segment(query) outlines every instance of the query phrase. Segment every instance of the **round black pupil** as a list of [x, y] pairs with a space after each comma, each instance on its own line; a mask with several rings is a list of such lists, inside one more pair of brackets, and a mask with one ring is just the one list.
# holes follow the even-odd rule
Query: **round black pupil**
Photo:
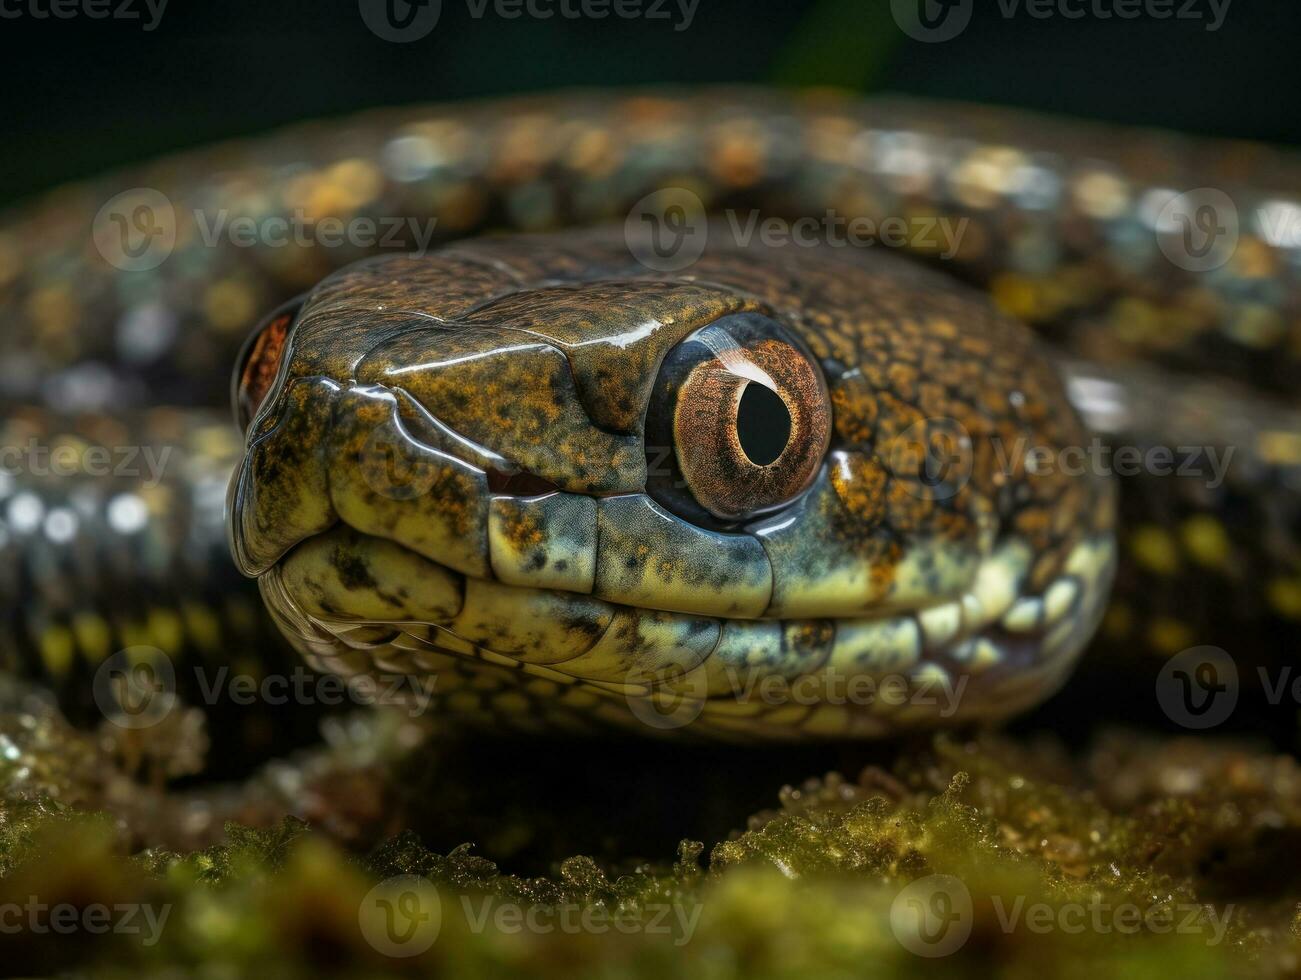
[[757, 383], [749, 383], [743, 391], [737, 411], [737, 432], [741, 447], [747, 457], [756, 465], [765, 466], [776, 460], [782, 453], [790, 437], [791, 419], [788, 409], [780, 397], [770, 389]]

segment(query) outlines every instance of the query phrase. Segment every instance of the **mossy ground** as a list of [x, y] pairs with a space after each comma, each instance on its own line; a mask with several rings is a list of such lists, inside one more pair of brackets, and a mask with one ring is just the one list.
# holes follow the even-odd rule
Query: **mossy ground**
[[[126, 819], [57, 803], [11, 769], [1, 770], [12, 790], [0, 813], [0, 898], [5, 968], [17, 974], [72, 970], [140, 978], [181, 976], [366, 977], [443, 972], [465, 977], [517, 974], [563, 977], [1042, 976], [1286, 976], [1301, 972], [1301, 767], [1266, 748], [1204, 738], [1171, 738], [1112, 731], [1074, 754], [1052, 742], [1006, 736], [940, 737], [896, 748], [888, 759], [847, 779], [832, 775], [787, 790], [734, 833], [641, 860], [576, 856], [547, 862], [536, 878], [508, 872], [472, 846], [426, 846], [457, 830], [425, 819], [431, 835], [403, 831], [374, 846], [359, 846], [293, 819], [258, 831], [229, 824], [224, 843], [185, 853], [138, 847]], [[499, 810], [495, 847], [526, 867], [531, 830], [511, 831], [545, 783], [556, 811], [582, 835], [583, 818], [635, 821], [613, 798], [594, 806], [575, 760], [563, 760], [532, 783], [525, 778], [500, 793], [526, 802], [518, 811]], [[421, 777], [405, 761], [397, 770], [432, 813], [478, 793], [456, 782], [477, 771], [484, 784], [507, 779], [506, 766], [438, 765], [456, 745], [419, 748]], [[49, 908], [148, 907], [158, 928], [137, 914], [136, 930], [39, 932], [25, 906], [35, 898]], [[693, 772], [660, 786], [661, 795], [710, 796], [708, 778]], [[372, 889], [395, 876], [418, 876], [425, 883], [417, 893], [410, 878], [377, 893]], [[701, 750], [704, 766], [725, 783], [724, 763]], [[384, 933], [387, 899], [397, 931]]]

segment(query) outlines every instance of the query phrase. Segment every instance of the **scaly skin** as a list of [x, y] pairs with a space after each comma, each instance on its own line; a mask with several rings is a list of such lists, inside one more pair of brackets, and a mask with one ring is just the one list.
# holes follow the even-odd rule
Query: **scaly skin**
[[[436, 693], [451, 712], [509, 725], [549, 720], [557, 711], [633, 724], [671, 707], [664, 729], [692, 716], [692, 730], [760, 737], [883, 736], [914, 726], [1006, 716], [1052, 691], [1094, 628], [1110, 581], [1114, 510], [1109, 485], [1099, 477], [1001, 470], [997, 445], [1079, 445], [1086, 435], [1031, 334], [961, 288], [871, 251], [711, 249], [682, 273], [668, 276], [640, 267], [621, 238], [597, 232], [476, 242], [420, 258], [388, 258], [347, 268], [313, 290], [290, 333], [277, 383], [253, 424], [232, 497], [235, 552], [286, 630], [317, 666], [347, 673], [379, 670], [437, 677]], [[659, 456], [643, 435], [660, 406], [656, 372], [673, 349], [710, 324], [726, 325], [747, 313], [791, 327], [821, 366], [835, 415], [829, 451], [816, 453], [812, 486], [771, 514], [739, 516], [725, 531], [707, 530], [655, 500], [647, 470]], [[951, 427], [969, 440], [952, 472], [928, 482], [924, 451]], [[733, 403], [707, 392], [672, 447], [680, 455], [718, 415], [731, 425]], [[907, 695], [853, 699], [845, 684], [890, 676], [908, 684]], [[494, 477], [521, 478], [552, 484], [548, 492], [494, 492]], [[791, 690], [757, 696], [749, 685], [784, 678]], [[794, 437], [770, 467], [782, 468], [802, 447]]]
[[[865, 649], [891, 653], [905, 669], [968, 682], [959, 717], [999, 717], [1049, 693], [1090, 631], [1105, 590], [1110, 497], [1097, 481], [997, 466], [988, 456], [1020, 438], [1057, 450], [1087, 439], [1025, 335], [963, 289], [878, 255], [826, 247], [762, 254], [711, 248], [694, 268], [664, 276], [636, 265], [620, 238], [569, 232], [544, 243], [483, 241], [412, 261], [394, 286], [377, 265], [344, 271], [317, 288], [294, 333], [286, 370], [250, 434], [258, 441], [283, 413], [302, 435], [279, 448], [280, 470], [250, 455], [236, 500], [236, 549], [296, 641], [339, 670], [445, 668], [448, 707], [523, 721], [561, 712], [570, 721], [623, 720], [644, 689], [627, 677], [686, 671], [663, 685], [700, 693], [694, 663], [706, 664], [701, 728], [750, 735], [881, 734], [938, 720], [935, 711], [758, 706], [714, 695], [724, 655], [759, 677], [843, 667]], [[1115, 441], [1154, 440], [1193, 421], [1134, 414], [1148, 382], [1130, 382], [1131, 362], [1227, 376], [1265, 393], [1227, 396], [1238, 425], [1217, 431], [1260, 465], [1225, 484], [1246, 492], [1245, 515], [1219, 525], [1220, 499], [1165, 480], [1137, 519], [1177, 509], [1167, 548], [1140, 534], [1135, 554], [1173, 595], [1182, 591], [1186, 540], [1200, 581], [1242, 574], [1267, 605], [1253, 621], [1301, 616], [1299, 565], [1289, 548], [1260, 549], [1267, 532], [1293, 531], [1294, 492], [1271, 479], [1296, 463], [1294, 425], [1270, 405], [1296, 378], [1298, 287], [1286, 242], [1270, 241], [1256, 215], [1284, 213], [1301, 182], [1301, 167], [1275, 150], [1031, 119], [994, 110], [813, 95], [709, 91], [687, 97], [576, 95], [387, 113], [192, 154], [60, 192], [0, 223], [1, 405], [57, 432], [69, 411], [220, 404], [238, 345], [257, 316], [367, 253], [367, 249], [204, 243], [217, 221], [243, 215], [436, 220], [434, 244], [483, 232], [620, 222], [643, 194], [665, 185], [688, 186], [710, 210], [758, 208], [763, 214], [968, 220], [955, 254], [938, 260], [936, 239], [915, 249], [1091, 363], [1070, 368], [1069, 379], [1119, 379], [1101, 416], [1094, 397], [1079, 404]], [[640, 419], [662, 358], [687, 330], [750, 308], [799, 334], [831, 393], [834, 420], [828, 458], [809, 491], [789, 506], [786, 545], [743, 520], [724, 527], [676, 516], [654, 525], [639, 479], [646, 464]], [[473, 359], [523, 335], [528, 356], [492, 359], [492, 368], [419, 372], [415, 401], [462, 436], [433, 494], [382, 494], [348, 474], [348, 456], [383, 426], [396, 373], [415, 366], [385, 328], [415, 310], [447, 317], [446, 333]], [[80, 599], [83, 619], [105, 623], [92, 650], [62, 612], [34, 619], [5, 649], [26, 668], [57, 675], [136, 635], [181, 657], [197, 637], [188, 625], [167, 635], [112, 608], [126, 581], [99, 576]], [[1210, 273], [1185, 271], [1163, 257], [1153, 228], [1164, 188], [1225, 187], [1244, 219], [1233, 259]], [[366, 534], [346, 542], [373, 578], [403, 565], [447, 586], [424, 619], [453, 629], [427, 649], [433, 631], [377, 629], [393, 612], [350, 603], [373, 590], [352, 588], [313, 610], [343, 552], [319, 553], [348, 526]], [[174, 211], [152, 216], [177, 234], [173, 252], [153, 270], [126, 273], [110, 264], [113, 226], [89, 220], [114, 194], [138, 186], [162, 191]], [[970, 479], [943, 501], [901, 491], [921, 464], [894, 448], [906, 423], [943, 414], [973, 440]], [[51, 483], [19, 471], [6, 485], [7, 547], [22, 559], [48, 547]], [[174, 494], [145, 501], [164, 543], [154, 558], [166, 570], [211, 547], [211, 533], [176, 526]], [[663, 323], [602, 381], [599, 339], [637, 313]], [[525, 584], [532, 563], [595, 548], [591, 574]], [[956, 638], [946, 604], [993, 581], [999, 600], [960, 619]], [[529, 510], [530, 482], [498, 484], [515, 469], [564, 491]], [[634, 538], [651, 551], [624, 575], [605, 559]], [[552, 646], [564, 632], [612, 637], [609, 649]], [[364, 620], [360, 653], [321, 625]], [[1059, 632], [1033, 621], [1034, 601], [1052, 594]], [[1219, 534], [1185, 533], [1189, 496]], [[570, 685], [555, 664], [586, 658], [596, 673]], [[167, 477], [187, 496], [195, 468], [179, 461]], [[482, 681], [479, 658], [496, 643], [505, 659]], [[104, 546], [141, 533], [110, 526], [95, 533]], [[694, 617], [693, 642], [662, 639]], [[1161, 607], [1126, 628], [1141, 631], [1169, 612]], [[476, 683], [500, 685], [494, 698], [465, 695]], [[729, 540], [698, 564], [681, 555]], [[28, 605], [39, 585], [25, 581], [15, 596]], [[1168, 648], [1178, 631], [1163, 630], [1151, 645]], [[724, 643], [744, 623], [752, 642]], [[340, 450], [321, 473], [322, 446]], [[916, 574], [923, 553], [940, 569]]]

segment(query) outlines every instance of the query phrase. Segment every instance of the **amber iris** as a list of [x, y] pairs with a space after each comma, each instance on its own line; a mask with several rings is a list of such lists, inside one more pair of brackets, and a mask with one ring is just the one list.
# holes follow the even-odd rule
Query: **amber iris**
[[811, 485], [825, 454], [830, 436], [831, 415], [826, 386], [818, 366], [785, 329], [768, 317], [744, 314], [722, 318], [683, 341], [665, 361], [648, 422], [648, 446], [653, 447], [666, 435], [671, 443], [674, 481], [652, 479], [652, 491], [664, 503], [693, 517], [693, 504], [717, 522], [734, 523], [788, 504]]

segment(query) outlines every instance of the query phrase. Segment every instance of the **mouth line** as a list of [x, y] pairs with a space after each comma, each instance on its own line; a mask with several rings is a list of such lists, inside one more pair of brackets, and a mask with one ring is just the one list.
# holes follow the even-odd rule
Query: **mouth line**
[[[945, 597], [911, 608], [871, 608], [838, 615], [807, 617], [736, 617], [721, 613], [667, 610], [626, 603], [575, 591], [517, 585], [463, 573], [411, 549], [400, 542], [360, 530], [341, 519], [332, 529], [307, 538], [259, 578], [277, 577], [301, 546], [342, 532], [365, 544], [400, 550], [407, 559], [432, 567], [459, 582], [461, 597], [459, 612], [465, 609], [467, 590], [477, 587], [520, 596], [545, 595], [557, 603], [596, 603], [609, 609], [612, 617], [625, 614], [660, 620], [692, 620], [754, 627], [807, 625], [820, 623], [851, 630], [910, 620], [917, 625], [920, 660], [949, 659], [954, 652], [980, 638], [984, 631], [996, 630], [1005, 635], [1041, 636], [1071, 608], [1079, 594], [1064, 594], [1034, 599], [1019, 589], [1002, 601], [990, 596], [990, 585], [978, 581], [960, 597]], [[401, 629], [412, 626], [432, 627], [461, 641], [479, 646], [480, 642], [459, 635], [447, 625], [458, 617], [454, 614], [438, 621], [424, 618], [374, 618], [347, 615], [342, 609], [324, 614], [302, 612], [301, 621], [310, 622], [340, 641], [343, 633], [365, 627]], [[520, 650], [494, 649], [485, 642], [482, 651], [501, 657], [511, 657]], [[1047, 602], [1051, 607], [1042, 614], [1025, 606], [1029, 602]], [[383, 643], [360, 643], [356, 649], [374, 649]], [[547, 665], [563, 664], [567, 659], [546, 660]]]
[[504, 472], [494, 468], [487, 471], [486, 476], [488, 489], [491, 494], [518, 497], [534, 497], [552, 493], [564, 492], [559, 486], [551, 481], [521, 469], [515, 472]]
[[[495, 684], [513, 690], [544, 683], [560, 699], [589, 705], [577, 713], [623, 728], [639, 713], [627, 705], [675, 690], [673, 685], [691, 677], [707, 712], [702, 719], [734, 734], [747, 732], [766, 708], [750, 701], [756, 684], [772, 679], [791, 686], [807, 679], [819, 686], [900, 677], [910, 691], [939, 691], [955, 709], [961, 697], [962, 720], [995, 720], [1017, 712], [1065, 681], [1077, 650], [1102, 612], [1111, 570], [1110, 542], [1098, 539], [1074, 554], [1064, 575], [1040, 597], [1016, 591], [995, 618], [974, 622], [947, 638], [940, 633], [956, 605], [960, 617], [990, 584], [977, 584], [967, 596], [904, 613], [802, 620], [749, 620], [671, 613], [595, 600], [591, 596], [506, 585], [457, 573], [392, 541], [358, 532], [342, 524], [294, 549], [258, 580], [269, 608], [317, 669], [344, 675], [413, 674], [456, 685]], [[355, 537], [358, 549], [389, 549], [456, 584], [457, 597], [442, 616], [380, 619], [333, 608], [328, 615], [306, 607], [292, 567], [301, 548], [340, 533]], [[806, 704], [803, 725], [847, 725], [884, 734], [906, 727], [927, 728], [936, 722], [933, 710], [910, 703], [904, 708], [854, 712]], [[582, 607], [606, 606], [606, 616], [586, 624]], [[783, 724], [792, 726], [796, 703], [782, 706]]]

